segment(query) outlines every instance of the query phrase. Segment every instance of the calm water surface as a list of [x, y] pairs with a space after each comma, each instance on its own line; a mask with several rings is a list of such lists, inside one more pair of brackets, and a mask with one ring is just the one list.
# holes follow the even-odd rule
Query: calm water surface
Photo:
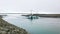
[[3, 19], [10, 23], [22, 28], [26, 29], [30, 34], [60, 34], [60, 18], [45, 18], [41, 17], [38, 19], [33, 19], [32, 22], [29, 18], [28, 20], [27, 17], [18, 15], [12, 14], [14, 15], [9, 15], [4, 18]]

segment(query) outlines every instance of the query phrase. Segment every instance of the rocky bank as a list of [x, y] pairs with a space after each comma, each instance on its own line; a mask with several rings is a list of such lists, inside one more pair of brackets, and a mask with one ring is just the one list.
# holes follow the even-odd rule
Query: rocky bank
[[28, 34], [26, 30], [16, 26], [9, 23], [1, 18], [0, 19], [0, 34]]

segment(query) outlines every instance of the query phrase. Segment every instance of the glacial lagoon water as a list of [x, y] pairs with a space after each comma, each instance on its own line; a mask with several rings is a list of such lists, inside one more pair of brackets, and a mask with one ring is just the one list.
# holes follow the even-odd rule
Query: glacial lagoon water
[[28, 17], [23, 16], [16, 14], [18, 15], [15, 14], [11, 15], [13, 14], [9, 15], [3, 18], [5, 20], [10, 23], [22, 28], [26, 29], [29, 33], [30, 34], [60, 34], [60, 18], [49, 18], [39, 17], [39, 19], [35, 19], [31, 20], [26, 18]]

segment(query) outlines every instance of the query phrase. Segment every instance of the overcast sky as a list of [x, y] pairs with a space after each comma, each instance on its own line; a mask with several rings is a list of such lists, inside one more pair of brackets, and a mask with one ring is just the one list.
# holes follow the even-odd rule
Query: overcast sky
[[3, 12], [7, 13], [5, 12], [25, 12], [23, 11], [28, 12], [30, 12], [30, 10], [34, 10], [35, 12], [39, 11], [37, 12], [44, 13], [60, 13], [60, 0], [0, 0], [0, 8], [1, 14]]

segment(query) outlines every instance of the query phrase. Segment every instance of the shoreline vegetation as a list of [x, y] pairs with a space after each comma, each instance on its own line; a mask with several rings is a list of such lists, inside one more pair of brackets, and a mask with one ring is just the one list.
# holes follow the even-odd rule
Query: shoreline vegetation
[[11, 24], [6, 21], [2, 19], [2, 16], [0, 16], [0, 34], [28, 34], [28, 32], [24, 29]]
[[60, 18], [60, 14], [30, 14], [28, 15], [21, 15], [24, 16], [34, 16], [45, 17], [49, 17], [56, 18]]

